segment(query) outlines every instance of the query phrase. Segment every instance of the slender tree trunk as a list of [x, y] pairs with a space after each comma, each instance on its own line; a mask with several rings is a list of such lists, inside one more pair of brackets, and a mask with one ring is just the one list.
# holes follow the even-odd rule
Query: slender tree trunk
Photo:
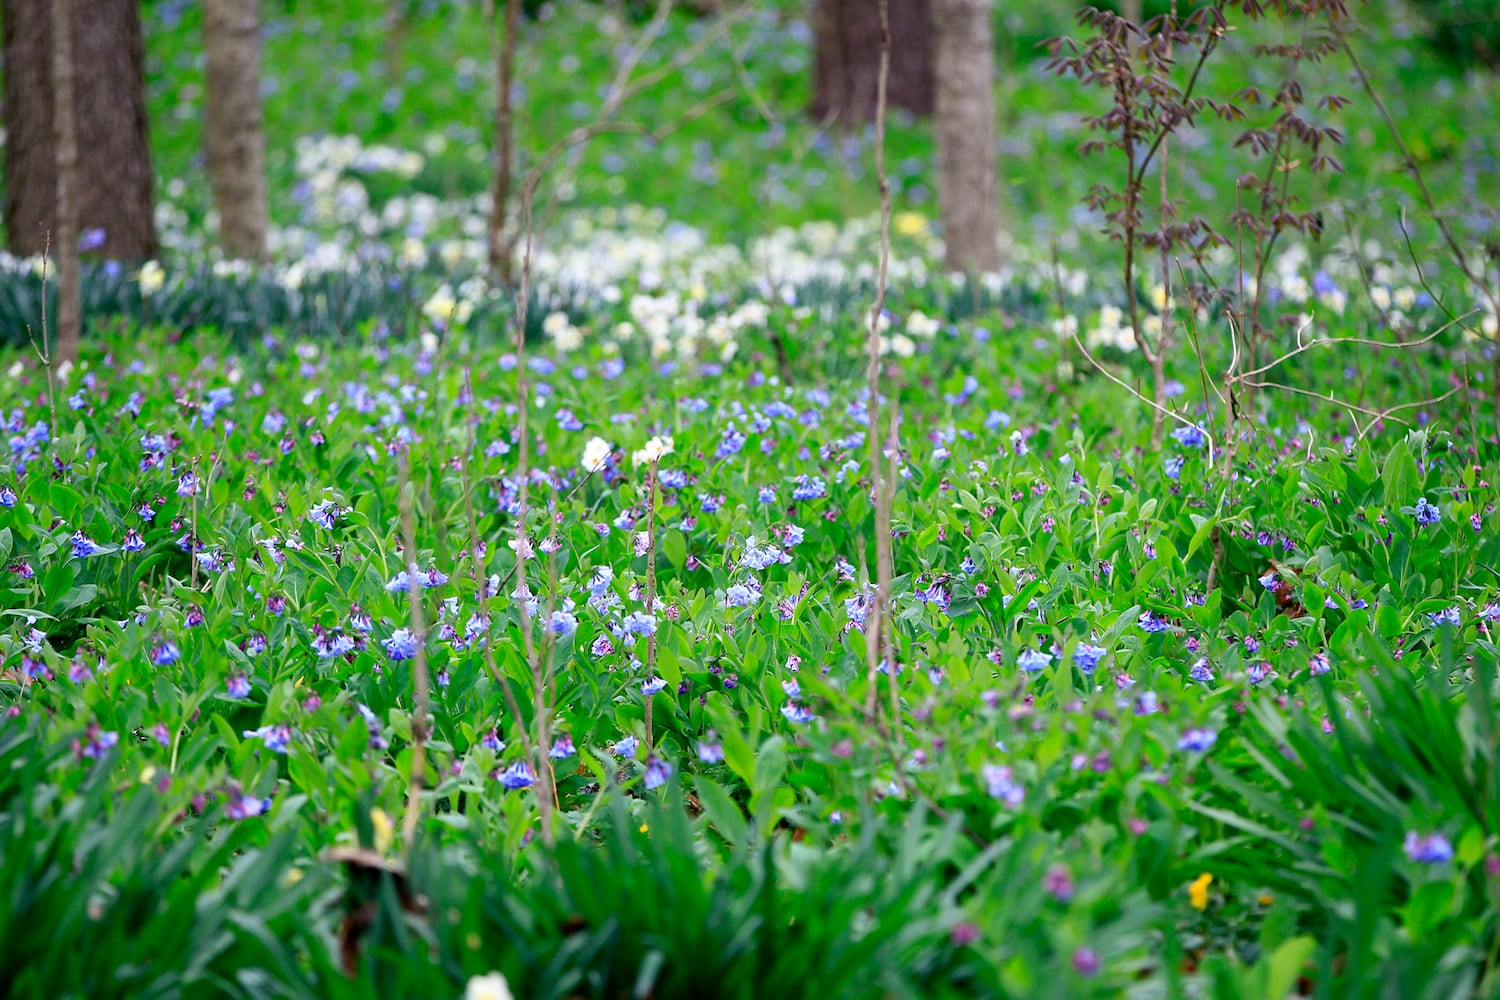
[[[812, 114], [820, 119], [835, 114], [840, 122], [847, 125], [874, 120], [881, 47], [879, 8], [875, 0], [815, 0], [814, 19], [816, 42]], [[892, 37], [887, 94], [887, 105], [924, 115], [934, 112], [933, 72], [930, 48], [928, 0], [889, 0], [888, 11]]]
[[936, 79], [936, 131], [939, 197], [946, 248], [946, 267], [963, 272], [996, 271], [1001, 266], [996, 181], [993, 24], [989, 0], [932, 0], [933, 62]]
[[55, 229], [51, 237], [57, 261], [58, 295], [55, 343], [48, 358], [58, 365], [77, 363], [81, 343], [81, 303], [77, 190], [78, 144], [74, 92], [75, 74], [72, 35], [72, 0], [51, 0], [52, 42], [52, 85], [56, 100], [53, 121], [55, 161]]
[[[386, 41], [384, 53], [384, 67], [390, 86], [400, 86], [403, 68], [404, 47], [408, 24], [406, 0], [385, 0], [383, 14], [385, 27]], [[486, 1], [492, 4], [493, 0]]]
[[[78, 206], [77, 224], [92, 252], [117, 260], [142, 260], [158, 253], [144, 87], [144, 48], [138, 0], [76, 0], [70, 3], [74, 85], [78, 180], [73, 190]], [[4, 212], [8, 250], [23, 257], [39, 253], [46, 233], [55, 233], [56, 167], [51, 0], [0, 0], [4, 67]]]
[[521, 0], [505, 0], [505, 29], [499, 45], [496, 90], [496, 156], [491, 215], [489, 222], [488, 245], [491, 273], [507, 284], [512, 280], [515, 242], [508, 230], [507, 215], [513, 190], [514, 150], [514, 117], [512, 101], [515, 56], [521, 9]]
[[204, 17], [207, 89], [205, 135], [207, 162], [218, 212], [221, 245], [230, 257], [262, 261], [266, 256], [268, 219], [265, 144], [261, 94], [259, 0], [205, 0]]

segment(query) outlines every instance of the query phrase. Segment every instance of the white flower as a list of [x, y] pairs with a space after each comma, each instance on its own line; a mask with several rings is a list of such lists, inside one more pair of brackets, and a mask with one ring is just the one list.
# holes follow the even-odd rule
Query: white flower
[[471, 977], [466, 986], [464, 1000], [515, 1000], [504, 975], [496, 971], [487, 975]]
[[142, 295], [150, 295], [161, 289], [165, 283], [165, 271], [156, 260], [148, 260], [142, 267], [137, 276]]
[[465, 323], [472, 313], [473, 305], [466, 300], [457, 299], [449, 285], [445, 284], [436, 290], [423, 306], [422, 313], [433, 323]]
[[643, 448], [633, 453], [633, 461], [637, 464], [659, 461], [664, 456], [673, 452], [673, 439], [669, 436], [657, 436], [650, 439]]
[[912, 336], [928, 338], [936, 334], [940, 328], [940, 323], [935, 319], [927, 316], [919, 311], [915, 311], [906, 319], [906, 329]]
[[583, 468], [590, 473], [601, 472], [606, 467], [611, 451], [609, 444], [603, 438], [595, 436], [588, 441], [584, 449], [581, 463]]
[[881, 336], [880, 341], [881, 354], [894, 354], [901, 358], [910, 358], [914, 355], [916, 347], [915, 342], [909, 337], [904, 334], [897, 334], [892, 337]]
[[399, 261], [404, 265], [419, 268], [426, 265], [428, 257], [426, 249], [421, 241], [413, 237], [409, 237], [402, 243]]

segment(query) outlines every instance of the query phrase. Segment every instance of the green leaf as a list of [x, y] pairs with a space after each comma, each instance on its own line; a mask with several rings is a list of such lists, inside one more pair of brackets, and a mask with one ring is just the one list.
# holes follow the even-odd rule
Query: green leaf
[[682, 678], [678, 656], [675, 650], [664, 644], [658, 646], [656, 661], [657, 673], [674, 688], [681, 682]]
[[695, 779], [695, 785], [700, 802], [711, 825], [730, 845], [744, 844], [748, 831], [748, 825], [739, 807], [724, 789], [704, 775], [698, 775]]
[[1206, 542], [1212, 530], [1213, 526], [1217, 523], [1215, 518], [1207, 518], [1192, 514], [1193, 521], [1196, 525], [1196, 529], [1183, 558], [1188, 559]]
[[1381, 478], [1384, 488], [1384, 495], [1388, 506], [1414, 502], [1416, 498], [1414, 494], [1419, 484], [1417, 465], [1407, 444], [1403, 441], [1393, 446], [1384, 463]]
[[748, 743], [738, 731], [732, 728], [721, 730], [719, 734], [726, 762], [737, 776], [749, 786], [753, 784], [756, 765], [754, 752]]
[[784, 740], [778, 736], [772, 736], [762, 744], [756, 758], [751, 788], [757, 794], [764, 793], [780, 786], [787, 770], [788, 760]]
[[687, 551], [686, 541], [681, 531], [673, 529], [667, 531], [662, 540], [662, 551], [669, 562], [680, 571], [684, 567]]
[[1287, 940], [1277, 947], [1268, 960], [1266, 994], [1267, 1000], [1284, 1000], [1292, 991], [1316, 948], [1316, 941], [1313, 937], [1304, 935]]

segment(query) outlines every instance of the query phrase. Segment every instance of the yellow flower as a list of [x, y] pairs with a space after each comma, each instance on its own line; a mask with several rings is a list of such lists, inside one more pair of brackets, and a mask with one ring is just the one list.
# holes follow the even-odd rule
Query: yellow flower
[[1270, 906], [1274, 901], [1274, 896], [1268, 892], [1263, 892], [1258, 897], [1259, 904], [1263, 906]]
[[645, 834], [649, 832], [649, 824], [643, 823], [639, 828], [639, 833]]
[[916, 236], [926, 232], [928, 223], [926, 219], [922, 214], [914, 212], [902, 212], [896, 214], [893, 219], [893, 227], [898, 235], [909, 237]]
[[371, 811], [370, 817], [374, 828], [374, 846], [376, 851], [381, 854], [385, 854], [389, 852], [392, 846], [394, 837], [394, 824], [391, 816], [382, 809], [377, 807]]
[[1208, 904], [1208, 889], [1213, 880], [1213, 876], [1208, 873], [1202, 873], [1189, 886], [1190, 902], [1193, 908], [1201, 911], [1206, 909]]

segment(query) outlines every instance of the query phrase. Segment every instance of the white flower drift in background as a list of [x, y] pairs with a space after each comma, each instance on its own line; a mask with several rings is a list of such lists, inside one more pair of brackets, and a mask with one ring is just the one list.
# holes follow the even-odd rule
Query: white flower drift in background
[[492, 972], [486, 975], [470, 977], [465, 990], [464, 1000], [514, 1000], [514, 996], [504, 975], [498, 972]]
[[592, 438], [586, 443], [583, 453], [581, 464], [585, 471], [592, 473], [602, 472], [607, 465], [611, 452], [610, 444], [602, 438], [597, 436]]
[[643, 448], [633, 453], [633, 460], [635, 464], [639, 464], [659, 461], [662, 457], [673, 452], [673, 439], [669, 436], [657, 436], [650, 439]]

